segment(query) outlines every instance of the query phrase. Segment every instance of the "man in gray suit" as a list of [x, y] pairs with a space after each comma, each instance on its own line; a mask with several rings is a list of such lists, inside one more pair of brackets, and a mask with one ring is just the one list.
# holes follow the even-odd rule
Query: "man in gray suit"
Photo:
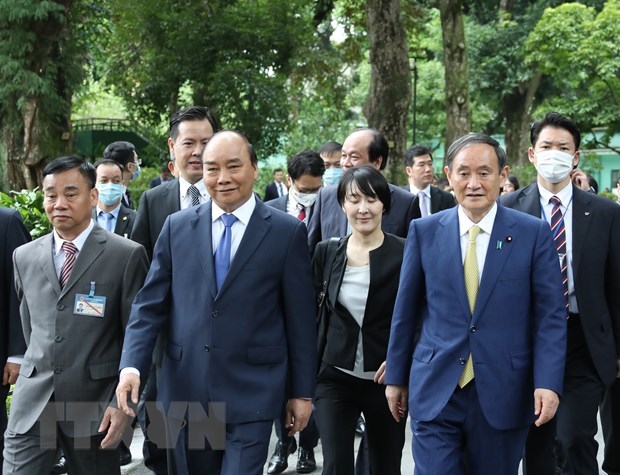
[[21, 320], [27, 348], [14, 391], [5, 442], [3, 474], [47, 474], [59, 447], [63, 449], [69, 465], [69, 472], [76, 474], [120, 474], [118, 453], [114, 450], [105, 450], [117, 445], [126, 426], [126, 417], [117, 409], [113, 398], [124, 331], [134, 296], [142, 285], [148, 269], [146, 252], [142, 246], [103, 230], [90, 219], [99, 194], [95, 187], [96, 173], [94, 167], [78, 157], [60, 157], [43, 169], [43, 186], [45, 211], [54, 228], [53, 232], [17, 249], [14, 255], [15, 284], [20, 303]]
[[[308, 224], [308, 235], [310, 249], [312, 253], [318, 242], [333, 237], [341, 237], [350, 234], [346, 217], [337, 200], [337, 185], [326, 186], [321, 190], [315, 203], [313, 215]], [[343, 171], [356, 167], [367, 165], [373, 166], [378, 170], [384, 170], [387, 164], [389, 148], [387, 140], [381, 132], [373, 129], [363, 129], [354, 132], [347, 137], [342, 147], [341, 163]], [[419, 205], [416, 197], [394, 185], [390, 185], [391, 199], [391, 210], [382, 217], [382, 231], [405, 238], [409, 228], [409, 224], [412, 219], [420, 217]]]

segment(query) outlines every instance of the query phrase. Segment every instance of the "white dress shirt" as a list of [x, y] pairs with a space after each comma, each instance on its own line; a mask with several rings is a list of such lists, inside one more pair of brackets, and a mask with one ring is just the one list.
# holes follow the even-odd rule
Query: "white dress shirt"
[[459, 229], [462, 264], [464, 264], [469, 243], [469, 232], [472, 227], [477, 225], [481, 230], [476, 239], [476, 251], [478, 267], [478, 277], [480, 282], [484, 268], [486, 256], [495, 219], [497, 212], [497, 205], [495, 202], [493, 206], [479, 223], [474, 223], [468, 218], [460, 205], [458, 206]]
[[431, 196], [430, 194], [431, 190], [431, 184], [427, 185], [424, 189], [420, 190], [414, 185], [410, 183], [410, 192], [415, 195], [418, 196], [420, 209], [422, 217], [426, 216], [431, 215], [431, 208], [430, 204]]
[[574, 281], [572, 263], [573, 258], [572, 243], [572, 233], [573, 197], [573, 192], [572, 183], [569, 184], [555, 195], [538, 184], [542, 213], [542, 217], [550, 224], [552, 215], [553, 205], [548, 202], [553, 195], [560, 199], [561, 203], [560, 208], [563, 215], [565, 228], [566, 246], [566, 256], [568, 283], [569, 312], [574, 313], [579, 313], [574, 288]]
[[[231, 227], [231, 250], [230, 261], [232, 266], [233, 260], [244, 234], [250, 219], [256, 206], [256, 199], [253, 193], [250, 198], [242, 205], [231, 213], [237, 218]], [[212, 204], [212, 243], [214, 256], [219, 244], [225, 227], [221, 217], [225, 213], [214, 201]]]
[[[62, 267], [66, 258], [65, 252], [62, 249], [62, 244], [66, 241], [60, 237], [55, 229], [53, 231], [53, 256], [56, 273], [59, 278]], [[91, 219], [87, 228], [71, 242], [76, 246], [77, 250], [75, 257], [77, 259], [84, 244], [95, 224], [95, 221]]]
[[[183, 178], [184, 177], [179, 176], [180, 204], [181, 210], [191, 207], [191, 195], [189, 195], [188, 190], [191, 185], [188, 181]], [[203, 180], [200, 180], [193, 185], [199, 190], [201, 196], [200, 200], [200, 204], [208, 202], [210, 198]]]

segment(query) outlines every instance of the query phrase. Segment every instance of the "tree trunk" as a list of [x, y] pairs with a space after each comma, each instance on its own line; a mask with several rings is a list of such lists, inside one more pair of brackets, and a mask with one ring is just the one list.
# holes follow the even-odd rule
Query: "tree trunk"
[[408, 61], [407, 39], [402, 21], [400, 0], [366, 0], [366, 20], [370, 46], [371, 86], [369, 95], [364, 106], [364, 112], [370, 127], [380, 130], [386, 137], [390, 145], [390, 155], [385, 172], [387, 180], [396, 183], [404, 183], [404, 165], [402, 159], [406, 148], [407, 132], [407, 114], [410, 102], [410, 75]]
[[72, 35], [68, 17], [73, 0], [56, 0], [63, 14], [51, 9], [49, 15], [42, 18], [24, 18], [8, 22], [7, 28], [13, 42], [28, 41], [30, 47], [22, 49], [23, 53], [14, 55], [10, 58], [21, 65], [23, 81], [15, 86], [0, 102], [3, 115], [1, 119], [2, 133], [6, 146], [8, 186], [11, 190], [31, 189], [41, 184], [41, 171], [45, 164], [58, 156], [67, 154], [72, 148], [70, 129], [71, 98], [73, 91], [69, 77], [75, 77], [76, 73], [67, 63]]
[[503, 97], [502, 102], [503, 113], [506, 119], [506, 124], [505, 141], [508, 164], [511, 166], [520, 165], [525, 165], [529, 162], [527, 156], [527, 152], [529, 145], [529, 132], [531, 120], [531, 115], [536, 93], [540, 84], [542, 73], [536, 73], [527, 83], [523, 83], [511, 94]]
[[446, 132], [445, 145], [446, 151], [455, 139], [470, 132], [471, 126], [471, 115], [469, 107], [467, 58], [461, 0], [439, 0], [439, 5], [441, 21], [444, 54], [445, 80], [446, 122]]

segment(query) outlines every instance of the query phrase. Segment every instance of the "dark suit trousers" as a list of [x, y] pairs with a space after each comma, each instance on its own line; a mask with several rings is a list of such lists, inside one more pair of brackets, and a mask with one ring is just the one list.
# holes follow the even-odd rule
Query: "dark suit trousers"
[[613, 385], [607, 391], [600, 409], [601, 413], [601, 422], [604, 436], [605, 446], [603, 469], [608, 475], [620, 475], [620, 379], [616, 379]]
[[489, 425], [480, 407], [475, 380], [462, 389], [457, 386], [450, 400], [436, 418], [430, 421], [420, 421], [412, 418], [414, 470], [415, 475], [431, 474], [436, 475], [516, 475], [527, 435], [528, 426], [507, 430], [496, 430]]
[[315, 416], [322, 442], [324, 460], [323, 475], [354, 475], [354, 445], [356, 424], [361, 412], [364, 412], [368, 440], [370, 473], [374, 475], [400, 475], [401, 457], [405, 439], [406, 417], [399, 424], [394, 420], [389, 410], [385, 396], [385, 386], [349, 375], [330, 366], [325, 366], [320, 373], [317, 384], [315, 402], [316, 411]]
[[562, 468], [562, 473], [566, 475], [598, 475], [597, 455], [598, 445], [595, 438], [598, 429], [597, 422], [597, 414], [599, 405], [603, 398], [606, 388], [599, 378], [590, 356], [581, 326], [580, 318], [572, 316], [568, 321], [568, 339], [564, 389], [556, 417], [557, 421], [557, 437], [560, 449], [559, 458], [559, 464]]
[[[306, 449], [313, 449], [318, 445], [319, 435], [315, 420], [314, 413], [310, 417], [308, 424], [304, 430], [299, 433], [299, 446]], [[285, 413], [283, 412], [282, 416], [274, 421], [274, 424], [277, 437], [279, 441], [289, 445], [293, 438], [287, 435], [289, 430], [284, 425], [285, 417]]]

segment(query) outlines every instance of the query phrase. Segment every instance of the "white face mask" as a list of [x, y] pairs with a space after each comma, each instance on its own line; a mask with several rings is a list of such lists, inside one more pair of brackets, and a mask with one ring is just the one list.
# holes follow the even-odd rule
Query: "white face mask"
[[546, 180], [554, 184], [563, 181], [570, 173], [573, 168], [573, 163], [574, 155], [557, 150], [548, 150], [535, 153], [536, 159], [536, 168], [539, 174]]
[[312, 206], [316, 200], [318, 193], [300, 193], [293, 185], [289, 191], [294, 195], [296, 201], [305, 208], [308, 208]]

